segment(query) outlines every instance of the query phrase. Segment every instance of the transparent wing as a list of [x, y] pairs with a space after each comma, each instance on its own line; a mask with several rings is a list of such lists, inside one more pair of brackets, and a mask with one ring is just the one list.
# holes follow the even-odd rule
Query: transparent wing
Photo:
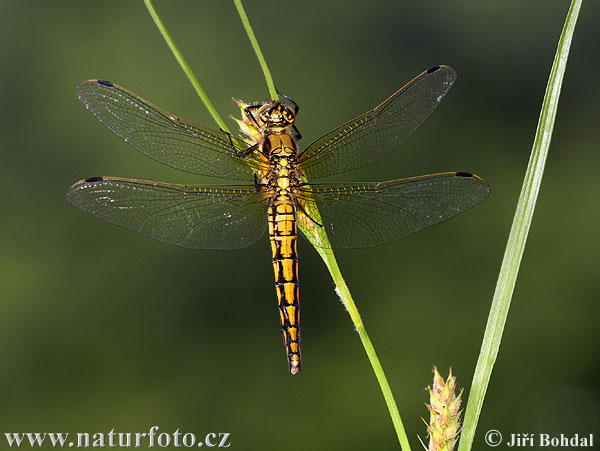
[[299, 157], [300, 169], [309, 180], [348, 171], [374, 162], [401, 145], [430, 115], [447, 93], [456, 78], [455, 70], [447, 66], [437, 66], [422, 73], [381, 104], [370, 111], [342, 125], [319, 138], [307, 147]]
[[158, 107], [129, 91], [113, 83], [101, 80], [91, 80], [81, 83], [77, 88], [77, 95], [79, 99], [92, 114], [109, 129], [142, 153], [164, 164], [183, 171], [201, 175], [246, 180], [251, 180], [253, 176], [252, 164], [258, 164], [253, 160], [238, 156], [236, 145], [240, 149], [248, 149], [248, 144], [223, 132], [210, 129], [181, 119]]
[[265, 232], [267, 221], [267, 209], [264, 194], [255, 190], [254, 186], [242, 185], [180, 185], [129, 179], [96, 177], [77, 182], [66, 192], [69, 202], [84, 211], [114, 224], [134, 230], [162, 242], [188, 248], [203, 249], [238, 249], [247, 247], [258, 241]]
[[311, 184], [304, 187], [298, 198], [303, 208], [299, 211], [311, 212], [317, 207], [324, 227], [333, 248], [365, 248], [396, 241], [420, 230], [448, 219], [470, 208], [488, 197], [490, 190], [486, 182], [474, 175], [461, 172], [451, 172], [376, 183], [335, 183]]

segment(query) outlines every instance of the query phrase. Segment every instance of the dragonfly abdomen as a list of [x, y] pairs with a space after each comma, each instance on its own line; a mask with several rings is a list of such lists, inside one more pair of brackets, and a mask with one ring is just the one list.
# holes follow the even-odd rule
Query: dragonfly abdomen
[[272, 260], [275, 276], [275, 284], [282, 329], [290, 370], [293, 375], [297, 374], [300, 370], [301, 365], [300, 348], [300, 313], [298, 267], [297, 240], [296, 209], [294, 202], [289, 195], [280, 194], [270, 203], [268, 215], [269, 231], [272, 253]]

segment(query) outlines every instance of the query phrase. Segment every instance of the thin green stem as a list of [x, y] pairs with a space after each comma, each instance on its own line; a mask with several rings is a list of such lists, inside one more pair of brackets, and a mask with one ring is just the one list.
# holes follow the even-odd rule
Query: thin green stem
[[520, 195], [498, 279], [478, 361], [476, 367], [466, 410], [464, 423], [460, 441], [459, 451], [469, 451], [472, 446], [476, 428], [491, 375], [497, 356], [517, 277], [534, 211], [552, 135], [561, 88], [571, 43], [582, 0], [572, 0], [558, 44], [557, 50], [547, 86], [530, 159]]
[[408, 440], [392, 391], [381, 364], [374, 348], [365, 328], [361, 317], [341, 273], [334, 255], [331, 249], [315, 246], [315, 248], [324, 261], [329, 271], [336, 286], [336, 291], [348, 312], [357, 331], [381, 389], [383, 395], [391, 417], [402, 450], [407, 451], [411, 450]]
[[[299, 225], [302, 230], [324, 261], [336, 285], [338, 294], [342, 300], [355, 326], [372, 367], [378, 381], [386, 403], [401, 446], [404, 451], [410, 451], [410, 447], [400, 415], [389, 384], [371, 341], [367, 333], [359, 313], [341, 273], [333, 252], [328, 244], [328, 239], [324, 231], [314, 229], [314, 223], [305, 225], [302, 221]], [[237, 9], [241, 19], [263, 71], [272, 99], [277, 100], [278, 96], [268, 67], [243, 7], [241, 0], [234, 0]], [[309, 215], [312, 218], [321, 218], [315, 206]]]
[[[389, 384], [371, 341], [367, 333], [359, 313], [340, 271], [334, 255], [328, 244], [328, 238], [323, 230], [315, 230], [313, 221], [308, 224], [299, 223], [300, 227], [323, 259], [336, 285], [338, 294], [342, 300], [355, 326], [379, 384], [392, 419], [402, 450], [410, 451], [410, 447], [400, 415]], [[155, 10], [150, 0], [144, 0], [147, 8], [169, 47], [209, 111], [221, 129], [228, 131], [225, 125], [212, 105], [171, 38]], [[236, 7], [261, 66], [266, 80], [272, 100], [279, 100], [271, 75], [240, 0], [234, 0]], [[310, 217], [319, 220], [320, 216], [315, 206], [309, 213]]]
[[243, 6], [241, 0], [234, 0], [235, 5], [246, 32], [261, 66], [268, 88], [272, 100], [279, 100], [278, 94], [276, 89], [270, 72], [249, 21]]
[[152, 4], [151, 0], [143, 0], [152, 18], [179, 64], [214, 120], [222, 130], [229, 133], [227, 126], [221, 118], [212, 104], [187, 63], [171, 37]]

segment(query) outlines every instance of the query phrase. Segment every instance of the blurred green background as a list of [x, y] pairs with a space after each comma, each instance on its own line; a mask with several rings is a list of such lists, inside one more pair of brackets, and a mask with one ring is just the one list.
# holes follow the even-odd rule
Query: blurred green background
[[[74, 89], [82, 79], [111, 79], [179, 116], [213, 127], [213, 123], [171, 55], [141, 1], [4, 1], [0, 18], [2, 163], [3, 217], [0, 223], [0, 340], [1, 432], [145, 432], [155, 424], [164, 432], [231, 432], [232, 449], [346, 450], [397, 449], [397, 441], [383, 399], [359, 341], [322, 262], [306, 240], [300, 241], [304, 371], [295, 378], [288, 374], [277, 313], [268, 240], [236, 252], [194, 251], [168, 246], [84, 214], [65, 202], [65, 190], [83, 177], [109, 175], [184, 183], [206, 183], [210, 180], [175, 171], [144, 157], [105, 129], [76, 100]], [[429, 66], [448, 63], [459, 73], [457, 82], [437, 111], [400, 151], [368, 167], [340, 176], [340, 180], [382, 180], [453, 170], [476, 172], [492, 186], [492, 197], [469, 212], [399, 242], [373, 249], [341, 251], [336, 254], [394, 390], [413, 449], [420, 449], [415, 435], [424, 437], [425, 393], [435, 363], [445, 375], [450, 365], [468, 393], [503, 252], [534, 135], [544, 90], [569, 2], [524, 0], [396, 2], [379, 0], [334, 2], [269, 0], [245, 5], [278, 87], [295, 98], [301, 107], [297, 123], [306, 144], [335, 126], [371, 108]], [[598, 99], [600, 3], [585, 1], [575, 33], [546, 173], [503, 341], [482, 414], [474, 449], [487, 449], [482, 436], [491, 427], [505, 433], [595, 433], [599, 440], [600, 279], [598, 275], [600, 205]], [[233, 6], [230, 1], [158, 1], [154, 4], [222, 117], [237, 113], [232, 97], [249, 101], [266, 99], [266, 85]]]

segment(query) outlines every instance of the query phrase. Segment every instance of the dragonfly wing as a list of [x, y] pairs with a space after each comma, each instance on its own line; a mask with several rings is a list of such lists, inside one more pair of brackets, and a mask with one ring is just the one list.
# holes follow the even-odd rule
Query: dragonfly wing
[[266, 228], [267, 209], [264, 193], [258, 192], [253, 186], [243, 185], [179, 185], [147, 181], [118, 178], [95, 177], [77, 182], [66, 192], [69, 202], [84, 211], [114, 224], [136, 231], [162, 242], [188, 248], [203, 249], [238, 249], [247, 247], [253, 244], [263, 236]]
[[81, 83], [77, 88], [77, 95], [79, 99], [92, 114], [109, 129], [142, 153], [162, 163], [177, 169], [195, 174], [244, 180], [251, 180], [253, 175], [252, 161], [245, 157], [240, 157], [238, 151], [248, 148], [248, 144], [224, 132], [213, 130], [181, 119], [160, 108], [131, 92], [113, 83], [101, 80], [91, 80]]
[[300, 168], [308, 179], [323, 177], [348, 171], [374, 162], [398, 147], [427, 119], [449, 90], [456, 78], [455, 70], [447, 66], [437, 66], [422, 73], [374, 109], [340, 126], [319, 138], [306, 148], [299, 157]]
[[[311, 184], [304, 187], [300, 196], [301, 211], [310, 214], [317, 206], [322, 224], [333, 248], [365, 248], [396, 241], [420, 230], [448, 219], [470, 208], [488, 197], [490, 190], [485, 181], [471, 174], [459, 172], [451, 172], [376, 183], [335, 183]], [[319, 220], [315, 213], [314, 220]]]

